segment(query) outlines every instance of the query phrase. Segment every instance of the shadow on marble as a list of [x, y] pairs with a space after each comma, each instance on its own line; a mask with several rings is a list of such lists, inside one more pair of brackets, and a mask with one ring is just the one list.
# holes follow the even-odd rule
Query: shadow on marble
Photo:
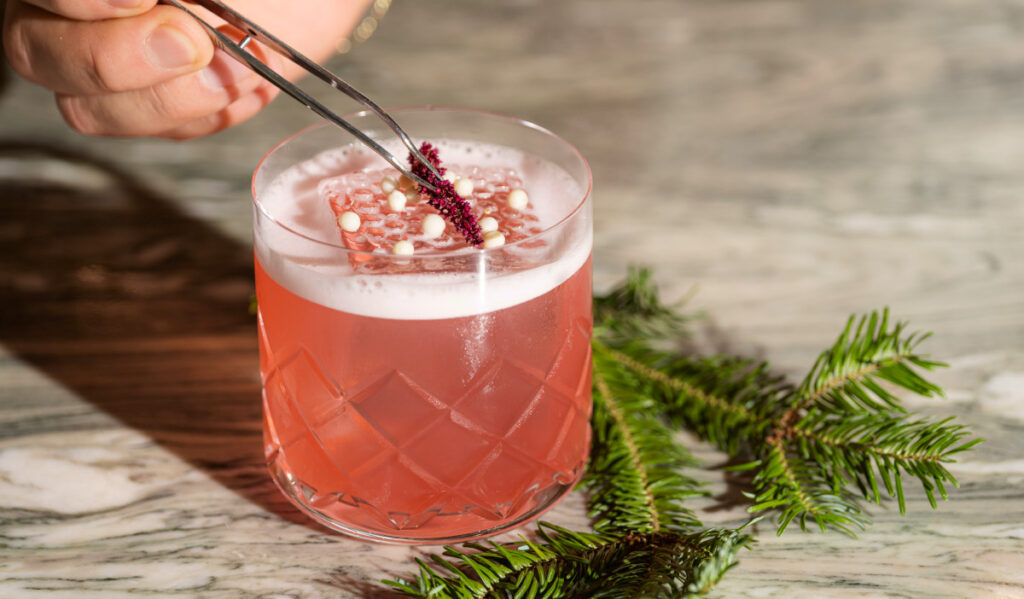
[[[319, 579], [315, 581], [329, 588], [335, 588], [340, 592], [347, 592], [360, 599], [398, 599], [408, 596], [383, 586], [378, 582], [355, 577], [352, 573], [344, 569], [338, 569], [326, 579]], [[408, 571], [401, 574], [408, 577]], [[395, 575], [388, 575], [389, 578], [395, 578]]]
[[[253, 287], [252, 252], [206, 224], [181, 212], [136, 177], [94, 156], [29, 141], [0, 140], [0, 157], [8, 172], [0, 184], [0, 342], [18, 357], [208, 475], [212, 479], [269, 512], [322, 533], [326, 531], [284, 501], [266, 474], [262, 452], [262, 427], [255, 320], [248, 310]], [[37, 424], [41, 433], [109, 426], [109, 421], [85, 417], [79, 420], [57, 419]]]
[[743, 493], [752, 493], [754, 489], [753, 485], [754, 471], [749, 470], [743, 471], [730, 471], [728, 468], [750, 462], [750, 457], [732, 457], [722, 463], [707, 467], [709, 471], [717, 472], [721, 474], [725, 488], [722, 492], [712, 496], [713, 504], [702, 509], [707, 512], [727, 512], [739, 507], [747, 507], [751, 505], [751, 500]]

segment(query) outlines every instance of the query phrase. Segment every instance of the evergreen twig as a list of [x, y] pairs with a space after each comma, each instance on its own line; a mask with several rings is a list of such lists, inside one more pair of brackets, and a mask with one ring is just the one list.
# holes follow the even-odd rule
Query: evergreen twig
[[673, 533], [633, 533], [623, 536], [575, 532], [547, 523], [540, 523], [538, 532], [541, 542], [536, 543], [523, 539], [519, 544], [467, 543], [464, 550], [446, 546], [444, 556], [434, 556], [431, 564], [419, 559], [420, 573], [411, 580], [384, 581], [409, 596], [465, 599], [500, 598], [659, 599], [673, 599], [699, 596], [711, 588], [735, 563], [735, 554], [749, 543], [749, 537], [737, 531], [713, 530], [681, 535]]
[[732, 456], [749, 460], [733, 469], [753, 471], [750, 512], [775, 511], [779, 535], [795, 520], [804, 530], [811, 521], [823, 531], [833, 528], [851, 535], [870, 521], [857, 501], [881, 502], [880, 486], [905, 509], [902, 474], [918, 478], [934, 509], [936, 490], [943, 500], [956, 480], [943, 465], [981, 441], [950, 420], [912, 419], [898, 400], [898, 389], [930, 397], [943, 392], [920, 373], [943, 365], [917, 353], [917, 346], [929, 335], [907, 334], [903, 323], [890, 324], [888, 310], [850, 319], [835, 343], [822, 353], [799, 387], [772, 373], [768, 363], [723, 356], [697, 357], [666, 350], [666, 342], [682, 336], [687, 319], [675, 307], [662, 304], [649, 271], [632, 269], [625, 284], [595, 299], [593, 444], [584, 486], [595, 532], [578, 532], [541, 522], [537, 541], [468, 543], [461, 549], [446, 547], [443, 555], [419, 561], [419, 574], [409, 580], [384, 581], [407, 595], [440, 599], [600, 598], [615, 599], [696, 597], [708, 591], [735, 562], [737, 551], [753, 541], [741, 530], [699, 530], [700, 523], [684, 501], [702, 492], [695, 481], [681, 472], [696, 464], [689, 452], [675, 440], [671, 426], [687, 427]]
[[[896, 389], [928, 397], [942, 396], [942, 389], [920, 374], [944, 365], [916, 351], [929, 334], [907, 333], [905, 322], [892, 323], [888, 310], [850, 318], [834, 344], [822, 353], [798, 388], [771, 373], [769, 364], [728, 357], [696, 357], [661, 351], [645, 338], [625, 340], [623, 335], [606, 335], [595, 347], [652, 384], [656, 398], [671, 421], [691, 429], [732, 456], [750, 460], [740, 468], [754, 471], [751, 513], [776, 510], [780, 535], [794, 519], [804, 530], [809, 519], [825, 530], [830, 527], [850, 534], [870, 522], [857, 500], [880, 503], [879, 479], [889, 495], [896, 498], [903, 513], [906, 508], [901, 476], [917, 477], [933, 508], [937, 506], [935, 492], [947, 499], [946, 485], [956, 486], [956, 480], [944, 465], [982, 440], [967, 440], [968, 430], [948, 419], [936, 422], [910, 418], [896, 393]], [[628, 313], [634, 300], [638, 312], [658, 314], [666, 310], [648, 276], [635, 276], [617, 291], [617, 309]]]
[[695, 467], [697, 463], [685, 447], [671, 440], [673, 433], [664, 423], [644, 384], [629, 371], [600, 354], [594, 356], [595, 375], [594, 412], [592, 417], [593, 445], [587, 472], [582, 484], [589, 494], [588, 504], [596, 531], [623, 534], [634, 532], [689, 531], [701, 525], [692, 512], [683, 505], [685, 501], [702, 493], [697, 482], [683, 473], [683, 469]]
[[982, 441], [978, 439], [963, 441], [968, 433], [964, 426], [951, 424], [952, 417], [936, 422], [925, 419], [911, 419], [900, 415], [865, 413], [852, 416], [837, 417], [821, 412], [814, 412], [792, 430], [797, 452], [805, 459], [819, 465], [827, 474], [828, 481], [840, 481], [845, 486], [853, 482], [865, 499], [879, 504], [881, 500], [878, 479], [882, 480], [886, 492], [897, 499], [901, 513], [906, 513], [905, 499], [901, 485], [894, 483], [893, 471], [901, 471], [919, 479], [932, 507], [937, 507], [935, 491], [945, 500], [948, 496], [945, 484], [957, 485], [955, 478], [941, 465], [955, 454], [969, 449]]
[[691, 319], [681, 314], [680, 310], [686, 298], [672, 305], [666, 305], [661, 301], [650, 270], [630, 266], [625, 282], [606, 294], [594, 296], [594, 314], [595, 336], [614, 346], [631, 343], [640, 339], [648, 343], [655, 341], [675, 340], [685, 335], [685, 326]]

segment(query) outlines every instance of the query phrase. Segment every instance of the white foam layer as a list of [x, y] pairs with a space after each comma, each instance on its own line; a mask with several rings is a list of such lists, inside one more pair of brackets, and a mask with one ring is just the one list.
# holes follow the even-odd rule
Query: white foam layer
[[[310, 301], [348, 313], [391, 319], [436, 319], [462, 317], [504, 309], [533, 299], [560, 285], [581, 268], [591, 253], [592, 242], [590, 212], [579, 215], [545, 236], [549, 249], [557, 242], [559, 251], [517, 248], [515, 244], [505, 248], [483, 252], [473, 249], [456, 251], [463, 272], [411, 274], [359, 274], [350, 267], [348, 251], [340, 248], [340, 237], [330, 206], [317, 195], [317, 184], [322, 179], [347, 172], [378, 169], [388, 166], [377, 155], [359, 146], [348, 146], [324, 153], [285, 171], [260, 193], [259, 202], [272, 220], [256, 211], [256, 255], [268, 275], [284, 287]], [[565, 170], [549, 162], [506, 147], [472, 142], [437, 140], [442, 160], [486, 167], [509, 167], [518, 170], [544, 230], [561, 221], [580, 201], [583, 191]], [[492, 271], [499, 251], [537, 259], [538, 266], [511, 272]], [[409, 259], [413, 265], [425, 260], [422, 256]], [[284, 230], [275, 220], [301, 235]]]

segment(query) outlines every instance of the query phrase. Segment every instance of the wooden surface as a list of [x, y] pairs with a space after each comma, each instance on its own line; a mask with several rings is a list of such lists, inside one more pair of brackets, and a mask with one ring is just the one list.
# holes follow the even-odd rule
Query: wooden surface
[[[595, 176], [596, 284], [607, 288], [632, 262], [651, 265], [669, 298], [698, 287], [692, 306], [708, 315], [698, 326], [699, 348], [769, 358], [784, 372], [799, 376], [850, 314], [887, 305], [918, 328], [936, 331], [924, 349], [952, 366], [937, 377], [950, 391], [946, 402], [910, 400], [924, 414], [958, 416], [989, 441], [952, 468], [963, 484], [936, 512], [915, 489], [904, 518], [890, 504], [872, 510], [877, 523], [859, 539], [758, 529], [759, 542], [712, 594], [721, 597], [1024, 597], [1024, 78], [1024, 5], [988, 0], [728, 1], [521, 0], [494, 6], [463, 0], [446, 3], [397, 2], [373, 40], [331, 65], [382, 104], [446, 104], [493, 110], [533, 120], [565, 136], [590, 160]], [[295, 511], [276, 492], [262, 468], [255, 324], [247, 312], [251, 285], [248, 177], [263, 151], [313, 117], [283, 100], [241, 128], [191, 143], [84, 139], [63, 127], [47, 93], [5, 74], [0, 95], [0, 597], [125, 597], [143, 594], [218, 597], [388, 597], [374, 581], [412, 571], [409, 559], [423, 549], [369, 545], [328, 533]], [[739, 523], [745, 506], [709, 500], [699, 513], [708, 523]], [[554, 521], [585, 527], [578, 496], [553, 511]], [[718, 494], [726, 490], [720, 471], [703, 474]], [[724, 458], [694, 442], [709, 466]]]

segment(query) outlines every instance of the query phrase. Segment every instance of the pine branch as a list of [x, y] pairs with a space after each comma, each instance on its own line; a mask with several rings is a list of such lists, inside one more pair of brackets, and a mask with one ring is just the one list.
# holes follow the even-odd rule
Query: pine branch
[[573, 595], [580, 599], [670, 599], [698, 597], [708, 592], [736, 562], [736, 555], [741, 548], [750, 546], [751, 538], [737, 531], [710, 530], [686, 535], [663, 534], [631, 535], [625, 539], [635, 547], [632, 551], [611, 553], [609, 563], [616, 565], [607, 573]]
[[899, 415], [866, 413], [838, 418], [822, 412], [815, 412], [803, 420], [793, 431], [797, 449], [803, 458], [821, 465], [832, 486], [845, 486], [852, 482], [858, 487], [864, 498], [877, 504], [881, 502], [878, 478], [882, 481], [889, 496], [897, 499], [901, 513], [905, 513], [905, 499], [900, 482], [893, 482], [905, 473], [919, 479], [932, 507], [938, 507], [934, 493], [937, 489], [943, 500], [949, 498], [944, 484], [958, 485], [956, 479], [942, 464], [955, 460], [951, 457], [976, 445], [980, 440], [962, 441], [969, 434], [964, 426], [951, 424], [952, 417], [936, 422], [923, 419], [911, 420]]
[[384, 581], [408, 596], [441, 599], [497, 599], [578, 598], [631, 599], [695, 597], [707, 591], [735, 564], [736, 553], [751, 542], [750, 537], [735, 531], [714, 530], [682, 535], [675, 533], [634, 533], [618, 536], [574, 532], [548, 523], [541, 523], [538, 533], [542, 541], [536, 544], [526, 540], [514, 545], [503, 545], [492, 542], [465, 544], [473, 553], [446, 546], [444, 556], [434, 556], [431, 563], [419, 560], [420, 572], [413, 580]]
[[520, 544], [504, 545], [492, 542], [464, 544], [466, 548], [476, 550], [473, 554], [450, 546], [445, 547], [444, 556], [432, 556], [432, 564], [418, 559], [419, 574], [410, 581], [400, 580], [383, 581], [409, 596], [460, 599], [515, 596], [501, 591], [525, 590], [523, 597], [568, 597], [575, 587], [585, 583], [592, 574], [588, 558], [596, 558], [617, 540], [613, 536], [576, 532], [542, 522], [537, 531], [542, 543], [535, 543], [523, 538]]
[[[942, 395], [942, 390], [919, 373], [944, 365], [917, 353], [918, 346], [929, 334], [908, 334], [904, 323], [891, 324], [888, 309], [858, 318], [852, 316], [833, 345], [822, 353], [799, 387], [794, 388], [770, 371], [768, 364], [727, 357], [692, 357], [659, 350], [644, 338], [605, 347], [595, 343], [595, 353], [608, 355], [645, 382], [671, 422], [688, 428], [733, 456], [751, 460], [741, 468], [755, 470], [752, 512], [776, 510], [780, 533], [795, 519], [804, 530], [810, 520], [823, 530], [834, 528], [850, 534], [869, 523], [850, 488], [855, 488], [864, 499], [880, 502], [879, 481], [905, 510], [901, 473], [918, 478], [932, 506], [936, 507], [935, 490], [945, 499], [947, 484], [956, 485], [955, 479], [942, 464], [954, 454], [971, 448], [981, 440], [965, 441], [967, 430], [946, 420], [936, 423], [910, 419], [893, 389], [930, 397]], [[661, 314], [672, 309], [658, 303], [658, 294], [649, 278], [631, 280], [624, 286], [632, 296], [645, 298], [644, 313]]]
[[682, 469], [696, 466], [696, 461], [684, 447], [672, 440], [673, 431], [666, 426], [642, 381], [598, 351], [594, 357], [594, 413], [592, 419], [593, 443], [589, 465], [583, 484], [589, 495], [588, 506], [596, 531], [622, 534], [634, 532], [688, 531], [701, 525], [692, 512], [683, 505], [686, 500], [702, 494], [696, 481], [682, 474]]
[[815, 465], [799, 457], [788, 454], [781, 441], [773, 441], [769, 446], [768, 455], [752, 464], [759, 468], [753, 482], [758, 493], [748, 495], [755, 503], [747, 510], [753, 514], [772, 509], [779, 511], [777, 532], [780, 536], [794, 519], [798, 521], [802, 530], [806, 530], [807, 520], [812, 519], [824, 533], [830, 526], [853, 536], [852, 526], [863, 529], [868, 522], [850, 496], [841, 488], [832, 487], [821, 476]]
[[625, 285], [595, 300], [593, 447], [584, 484], [596, 532], [583, 534], [541, 522], [538, 542], [465, 544], [465, 550], [447, 547], [443, 555], [419, 562], [419, 574], [410, 580], [385, 581], [410, 596], [440, 599], [508, 598], [594, 598], [619, 599], [695, 597], [709, 590], [734, 563], [737, 551], [752, 542], [741, 530], [690, 532], [700, 524], [683, 503], [699, 492], [697, 484], [679, 471], [695, 464], [688, 451], [675, 441], [668, 424], [688, 427], [733, 456], [745, 456], [751, 460], [733, 470], [754, 470], [751, 512], [776, 511], [779, 535], [795, 520], [805, 530], [810, 521], [823, 531], [835, 529], [852, 535], [869, 524], [852, 489], [875, 504], [882, 499], [878, 480], [905, 510], [902, 474], [917, 477], [935, 508], [934, 490], [946, 499], [946, 484], [957, 484], [943, 464], [982, 441], [967, 439], [969, 431], [947, 419], [936, 422], [908, 417], [892, 387], [927, 396], [942, 395], [941, 390], [918, 373], [943, 365], [915, 353], [925, 335], [905, 334], [902, 322], [890, 327], [888, 311], [850, 320], [834, 345], [823, 353], [798, 388], [772, 373], [768, 364], [731, 357], [694, 357], [664, 350], [664, 341], [681, 337], [687, 319], [661, 302], [647, 270], [631, 270]]
[[767, 363], [723, 356], [691, 357], [656, 351], [632, 345], [622, 350], [601, 350], [641, 377], [656, 384], [653, 391], [665, 414], [674, 425], [688, 428], [731, 455], [738, 455], [763, 439], [776, 414], [783, 410], [794, 390], [782, 377], [772, 374]]
[[897, 397], [878, 382], [885, 381], [919, 395], [930, 397], [943, 394], [941, 388], [920, 376], [913, 367], [929, 370], [946, 365], [928, 359], [915, 353], [918, 344], [928, 338], [930, 334], [905, 334], [906, 323], [898, 322], [889, 328], [889, 312], [887, 308], [880, 313], [876, 311], [857, 319], [852, 316], [832, 347], [821, 354], [795, 395], [794, 409], [800, 410], [814, 407], [835, 413], [868, 410], [883, 412], [891, 410], [904, 411]]
[[610, 347], [617, 347], [639, 341], [646, 343], [678, 340], [686, 335], [685, 324], [692, 319], [682, 315], [679, 311], [686, 298], [672, 305], [666, 305], [661, 301], [658, 289], [652, 282], [652, 274], [649, 269], [630, 267], [625, 281], [607, 294], [594, 297], [594, 337]]

